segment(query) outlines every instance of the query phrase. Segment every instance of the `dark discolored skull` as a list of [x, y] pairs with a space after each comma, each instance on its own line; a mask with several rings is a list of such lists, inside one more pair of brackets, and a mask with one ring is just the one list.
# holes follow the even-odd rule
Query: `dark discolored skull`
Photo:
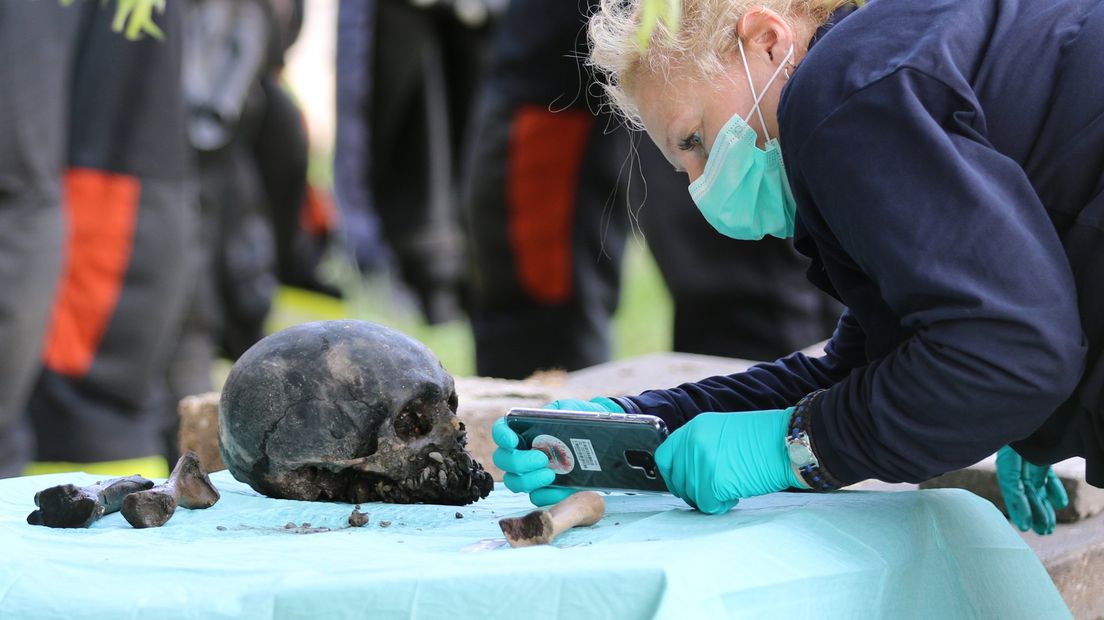
[[466, 430], [456, 415], [457, 399], [452, 378], [425, 345], [392, 329], [366, 322], [346, 320], [301, 324], [265, 338], [248, 350], [235, 364], [227, 378], [220, 404], [220, 447], [223, 460], [234, 477], [266, 495], [278, 498], [364, 502], [467, 504], [487, 496], [493, 485], [490, 475], [465, 452]]

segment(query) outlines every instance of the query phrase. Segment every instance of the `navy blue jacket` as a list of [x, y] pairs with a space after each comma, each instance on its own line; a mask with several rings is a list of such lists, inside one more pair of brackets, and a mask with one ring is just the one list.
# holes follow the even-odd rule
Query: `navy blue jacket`
[[812, 260], [809, 278], [848, 306], [823, 357], [792, 356], [741, 373], [623, 399], [629, 408], [661, 416], [675, 428], [702, 411], [734, 411], [789, 407], [810, 391], [826, 388], [813, 411], [810, 436], [822, 464], [845, 484], [868, 478], [915, 482], [971, 464], [1010, 442], [1030, 460], [1044, 464], [1080, 453], [1088, 459], [1088, 481], [1104, 487], [1104, 416], [1102, 412], [1104, 317], [1104, 0], [874, 0], [824, 30], [783, 91], [779, 110], [780, 142], [797, 205], [796, 246]]

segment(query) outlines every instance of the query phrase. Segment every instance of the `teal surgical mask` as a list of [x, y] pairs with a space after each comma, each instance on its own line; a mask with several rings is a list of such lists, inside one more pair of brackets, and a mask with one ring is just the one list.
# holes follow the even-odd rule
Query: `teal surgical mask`
[[[793, 237], [796, 205], [786, 175], [777, 138], [770, 138], [759, 104], [766, 92], [794, 54], [793, 46], [762, 90], [757, 95], [751, 77], [742, 42], [737, 40], [751, 91], [755, 98], [752, 111], [744, 118], [737, 113], [720, 130], [709, 154], [702, 176], [689, 185], [692, 198], [708, 222], [721, 233], [734, 239], [757, 240], [767, 235], [783, 238]], [[757, 114], [766, 139], [764, 150], [756, 147], [757, 135], [748, 122], [753, 113]]]

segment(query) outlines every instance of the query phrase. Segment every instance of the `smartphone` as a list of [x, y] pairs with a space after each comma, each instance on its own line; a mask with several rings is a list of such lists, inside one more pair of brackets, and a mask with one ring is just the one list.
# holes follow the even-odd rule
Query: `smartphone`
[[654, 457], [655, 450], [667, 437], [667, 429], [663, 420], [655, 416], [635, 414], [522, 408], [511, 408], [506, 415], [507, 425], [520, 436], [519, 449], [534, 449], [542, 451], [549, 457], [550, 467], [557, 475], [551, 486], [608, 490], [666, 492], [667, 488], [658, 471]]

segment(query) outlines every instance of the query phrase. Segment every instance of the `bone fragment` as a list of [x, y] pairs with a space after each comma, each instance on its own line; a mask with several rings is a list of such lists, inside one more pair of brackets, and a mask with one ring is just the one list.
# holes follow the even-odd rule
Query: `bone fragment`
[[169, 520], [178, 505], [190, 509], [202, 509], [210, 507], [217, 502], [220, 496], [218, 490], [214, 487], [203, 469], [195, 452], [189, 450], [180, 459], [166, 482], [151, 489], [129, 495], [123, 500], [122, 513], [125, 519], [135, 528], [159, 527]]
[[348, 518], [348, 522], [351, 527], [362, 527], [368, 524], [369, 520], [369, 514], [360, 511], [360, 505], [356, 505]]
[[598, 522], [604, 514], [604, 501], [600, 495], [592, 491], [582, 491], [571, 495], [553, 506], [548, 510], [538, 510], [521, 517], [505, 518], [500, 520], [499, 524], [510, 546], [517, 548], [551, 543], [554, 538], [564, 531], [573, 527], [589, 526]]
[[87, 527], [104, 515], [118, 511], [125, 497], [129, 494], [153, 488], [153, 482], [139, 476], [132, 476], [101, 481], [86, 487], [77, 487], [71, 484], [60, 485], [42, 490], [35, 494], [34, 501], [38, 509], [30, 513], [27, 518], [28, 524], [60, 528], [70, 528]]

